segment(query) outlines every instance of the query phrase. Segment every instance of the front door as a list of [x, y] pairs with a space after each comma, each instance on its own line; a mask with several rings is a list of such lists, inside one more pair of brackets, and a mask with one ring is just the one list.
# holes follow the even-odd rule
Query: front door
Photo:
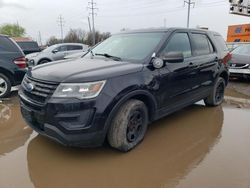
[[54, 61], [58, 60], [62, 60], [67, 54], [68, 56], [67, 51], [67, 47], [68, 46], [64, 45], [62, 46], [61, 46], [56, 49], [57, 51], [57, 52], [53, 54], [53, 59]]
[[174, 33], [164, 47], [160, 54], [166, 54], [174, 52], [179, 52], [183, 53], [184, 57], [184, 62], [169, 63], [167, 62], [165, 67], [159, 70], [160, 76], [160, 83], [158, 99], [159, 107], [164, 111], [170, 110], [179, 106], [183, 105], [192, 99], [191, 93], [194, 88], [198, 87], [197, 76], [198, 68], [193, 62], [193, 55], [190, 41], [189, 34], [185, 32], [181, 32], [179, 33]]

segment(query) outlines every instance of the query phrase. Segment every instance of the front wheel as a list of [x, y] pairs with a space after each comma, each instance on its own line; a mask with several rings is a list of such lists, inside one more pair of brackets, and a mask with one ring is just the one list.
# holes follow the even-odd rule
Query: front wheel
[[51, 61], [46, 60], [42, 60], [37, 64], [40, 65], [45, 64]]
[[222, 104], [222, 103], [224, 99], [224, 95], [226, 86], [225, 81], [223, 78], [219, 77], [216, 82], [213, 89], [210, 94], [206, 99], [204, 99], [205, 104], [208, 106], [217, 106], [221, 104]]
[[117, 113], [113, 119], [111, 126], [108, 132], [108, 139], [109, 143], [112, 147], [124, 152], [126, 152], [132, 149], [140, 143], [143, 139], [145, 135], [147, 129], [148, 121], [148, 111], [146, 105], [142, 102], [138, 100], [129, 100], [119, 109]]

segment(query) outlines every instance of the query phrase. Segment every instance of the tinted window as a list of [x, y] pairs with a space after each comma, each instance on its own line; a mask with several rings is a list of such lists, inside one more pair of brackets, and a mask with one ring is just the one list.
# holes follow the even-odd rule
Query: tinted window
[[215, 52], [214, 48], [212, 44], [208, 38], [209, 48], [210, 46], [210, 52]]
[[210, 46], [211, 44], [207, 36], [203, 34], [192, 34], [194, 40], [195, 46], [195, 51], [196, 55], [206, 55], [211, 53], [211, 46]]
[[187, 33], [176, 33], [170, 40], [165, 48], [162, 53], [165, 54], [165, 53], [178, 52], [182, 52], [185, 58], [193, 56], [192, 55], [192, 54], [190, 42], [189, 38]]
[[8, 38], [6, 37], [0, 37], [0, 52], [19, 52], [20, 50], [14, 42]]
[[58, 50], [60, 52], [68, 51], [67, 50], [67, 46], [61, 46], [55, 49]]
[[17, 43], [21, 48], [21, 49], [25, 50], [32, 49], [39, 49], [39, 47], [37, 43], [35, 42], [17, 42]]
[[69, 45], [67, 46], [68, 50], [68, 51], [77, 50], [81, 50], [84, 48], [82, 46], [78, 45]]
[[218, 46], [221, 50], [226, 51], [228, 51], [228, 48], [225, 41], [222, 36], [218, 35], [214, 35], [215, 38]]

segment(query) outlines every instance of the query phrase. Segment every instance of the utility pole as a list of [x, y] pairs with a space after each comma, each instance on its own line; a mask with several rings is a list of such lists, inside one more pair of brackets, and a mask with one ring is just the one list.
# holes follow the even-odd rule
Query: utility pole
[[92, 33], [91, 25], [89, 15], [88, 17], [88, 21], [89, 29], [90, 33]]
[[166, 28], [166, 22], [167, 22], [166, 18], [164, 18], [164, 28]]
[[94, 0], [90, 0], [92, 1], [88, 2], [88, 6], [87, 9], [90, 9], [90, 13], [92, 17], [92, 32], [93, 42], [93, 46], [94, 46], [96, 42], [95, 37], [95, 18], [94, 18], [96, 14], [95, 11], [99, 8], [96, 8], [96, 2], [95, 4]]
[[184, 7], [186, 3], [188, 6], [188, 10], [187, 23], [187, 28], [189, 28], [190, 20], [190, 16], [191, 6], [192, 4], [194, 8], [195, 4], [196, 3], [191, 0], [186, 0], [188, 1], [185, 0], [184, 3]]
[[58, 19], [59, 26], [60, 26], [61, 34], [61, 38], [62, 44], [64, 39], [63, 32], [63, 27], [65, 23], [64, 19], [63, 18], [61, 14]]
[[42, 45], [42, 41], [41, 32], [39, 30], [38, 35], [38, 40], [40, 44], [41, 47]]

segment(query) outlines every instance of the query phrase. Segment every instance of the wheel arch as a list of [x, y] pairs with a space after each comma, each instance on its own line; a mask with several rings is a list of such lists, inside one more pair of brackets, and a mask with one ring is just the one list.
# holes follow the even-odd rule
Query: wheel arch
[[38, 61], [37, 65], [39, 65], [42, 61], [47, 60], [45, 61], [51, 62], [52, 60], [48, 58], [42, 58]]
[[12, 72], [4, 68], [0, 67], [0, 73], [4, 74], [5, 76], [9, 78], [10, 81], [12, 86], [14, 85], [15, 81], [14, 80], [14, 76]]
[[222, 77], [225, 81], [226, 85], [228, 85], [229, 80], [229, 76], [228, 72], [224, 71], [222, 71], [219, 75], [219, 77]]
[[112, 106], [107, 109], [111, 109], [111, 111], [108, 116], [105, 125], [105, 129], [108, 130], [111, 122], [114, 116], [122, 105], [129, 100], [134, 99], [136, 99], [142, 101], [146, 106], [148, 110], [149, 117], [149, 121], [154, 121], [156, 114], [157, 107], [157, 103], [153, 95], [147, 91], [141, 90], [136, 90], [138, 91], [134, 91], [130, 92], [121, 98], [112, 102], [115, 105], [110, 105]]

